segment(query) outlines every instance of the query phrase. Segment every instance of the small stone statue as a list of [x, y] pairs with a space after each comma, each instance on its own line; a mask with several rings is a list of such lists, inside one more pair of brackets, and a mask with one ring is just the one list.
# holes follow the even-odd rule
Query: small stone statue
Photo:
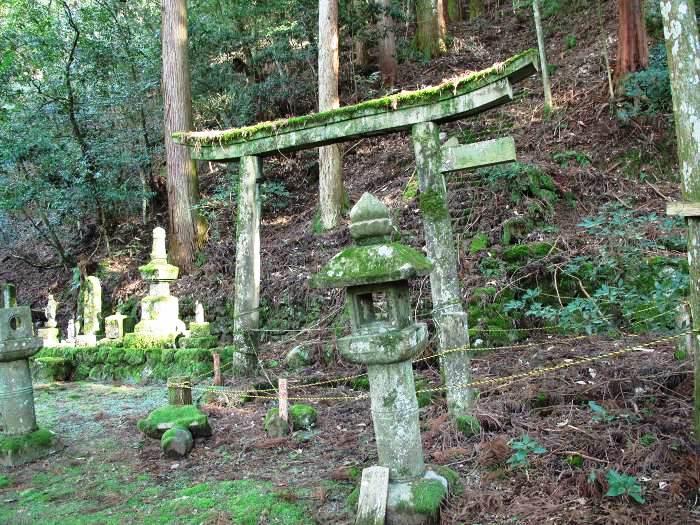
[[195, 322], [199, 324], [201, 324], [205, 322], [203, 305], [198, 301], [196, 301], [195, 314]]
[[45, 326], [48, 328], [56, 328], [57, 324], [56, 320], [57, 308], [59, 303], [55, 300], [52, 294], [49, 294], [47, 304], [44, 310], [47, 320]]
[[74, 318], [72, 318], [68, 321], [66, 339], [68, 343], [74, 343], [75, 341], [77, 331], [76, 326], [76, 322]]

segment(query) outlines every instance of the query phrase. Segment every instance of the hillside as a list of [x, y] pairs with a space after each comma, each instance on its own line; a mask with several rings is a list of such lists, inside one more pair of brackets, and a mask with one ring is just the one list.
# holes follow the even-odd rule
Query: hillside
[[[460, 278], [475, 348], [506, 347], [474, 355], [475, 376], [506, 376], [583, 357], [648, 344], [651, 349], [545, 375], [483, 386], [476, 413], [482, 432], [466, 436], [449, 421], [441, 393], [428, 393], [420, 415], [426, 461], [456, 469], [464, 489], [442, 512], [441, 523], [561, 523], [678, 524], [700, 519], [696, 504], [700, 480], [700, 462], [691, 438], [692, 360], [676, 352], [675, 340], [664, 338], [675, 332], [677, 305], [685, 300], [688, 282], [684, 222], [665, 218], [666, 202], [680, 198], [672, 114], [652, 106], [645, 94], [610, 101], [599, 33], [605, 33], [613, 61], [617, 27], [617, 3], [604, 1], [600, 28], [595, 2], [548, 3], [545, 20], [555, 111], [544, 113], [540, 80], [536, 75], [519, 84], [512, 102], [477, 117], [442, 126], [445, 140], [455, 136], [463, 143], [506, 136], [515, 138], [518, 163], [448, 176], [450, 210], [459, 251]], [[99, 426], [89, 431], [135, 448], [115, 457], [109, 446], [75, 448], [87, 457], [128, 466], [131, 473], [121, 473], [136, 492], [144, 489], [135, 473], [147, 474], [159, 488], [158, 497], [188, 497], [205, 512], [225, 511], [196, 493], [166, 492], [194, 484], [207, 485], [219, 500], [232, 488], [224, 484], [262, 480], [280, 501], [304, 507], [319, 523], [352, 523], [347, 501], [360, 469], [377, 460], [367, 402], [356, 398], [364, 386], [345, 380], [337, 388], [305, 389], [319, 409], [319, 429], [298, 439], [266, 438], [259, 428], [270, 403], [262, 399], [241, 405], [219, 396], [208, 408], [215, 437], [176, 465], [161, 458], [157, 443], [145, 441], [132, 427], [144, 411], [132, 407], [129, 386], [107, 392], [78, 383], [42, 390], [43, 413], [76, 439], [84, 420]], [[307, 279], [350, 242], [346, 219], [338, 231], [320, 232], [317, 223], [318, 153], [309, 151], [266, 158], [261, 235], [261, 358], [265, 382], [280, 376], [317, 379], [362, 374], [365, 370], [340, 360], [334, 340], [349, 330], [343, 292], [311, 290]], [[17, 283], [20, 304], [30, 304], [36, 321], [42, 321], [47, 292], [59, 300], [59, 326], [64, 327], [75, 308], [80, 270], [101, 277], [106, 315], [116, 310], [138, 319], [138, 302], [148, 291], [137, 270], [148, 261], [153, 227], [166, 226], [167, 211], [156, 207], [145, 226], [135, 216], [126, 217], [110, 237], [110, 253], [92, 224], [64, 232], [80, 269], [64, 269], [31, 229], [18, 231], [14, 244], [0, 247], [0, 280]], [[201, 301], [222, 347], [232, 341], [233, 294], [235, 279], [235, 165], [199, 163], [202, 208], [209, 222], [208, 242], [197, 255], [196, 269], [171, 285], [183, 319], [193, 320], [195, 301]], [[530, 11], [491, 1], [483, 18], [451, 24], [448, 55], [426, 62], [410, 56], [399, 64], [397, 91], [435, 85], [466, 72], [482, 70], [536, 45]], [[390, 207], [401, 241], [423, 251], [425, 244], [418, 201], [413, 147], [408, 133], [344, 143], [344, 182], [350, 207], [369, 191]], [[382, 95], [374, 76], [360, 75], [341, 59], [341, 99], [345, 105]], [[606, 496], [611, 468], [642, 481], [646, 504]], [[97, 512], [160, 512], [150, 501], [133, 506], [124, 491], [107, 503], [85, 489]], [[517, 466], [508, 464], [512, 443], [527, 435], [544, 445], [548, 453]], [[432, 326], [429, 278], [411, 283], [417, 318]], [[415, 365], [423, 389], [442, 384], [436, 359]], [[286, 352], [297, 346], [308, 348], [314, 362], [300, 371], [285, 367]], [[80, 472], [54, 474], [65, 483], [102, 476], [96, 466], [75, 461]], [[164, 519], [200, 519], [171, 499]], [[35, 466], [16, 476], [15, 485], [27, 488], [41, 470]], [[652, 58], [659, 55], [662, 35], [650, 18]], [[23, 499], [35, 516], [48, 516], [51, 504]], [[151, 408], [159, 387], [148, 386], [136, 396]], [[59, 401], [81, 416], [80, 423], [59, 415]], [[45, 492], [64, 505], [66, 501], [46, 483]], [[206, 514], [206, 523], [231, 523], [213, 514]], [[239, 380], [226, 380], [229, 388], [249, 387]], [[127, 428], [110, 419], [123, 412]], [[351, 401], [335, 402], [336, 395], [351, 396]], [[93, 389], [101, 399], [92, 404]], [[437, 351], [434, 339], [427, 353]]]

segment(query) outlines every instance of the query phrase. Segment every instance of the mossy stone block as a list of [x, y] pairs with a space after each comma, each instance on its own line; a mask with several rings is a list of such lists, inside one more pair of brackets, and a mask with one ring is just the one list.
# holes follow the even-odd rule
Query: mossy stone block
[[0, 465], [12, 467], [22, 465], [43, 457], [55, 452], [59, 447], [59, 443], [54, 433], [47, 429], [39, 429], [29, 434], [21, 436], [9, 436], [0, 434]]
[[181, 427], [173, 427], [165, 432], [161, 438], [161, 448], [165, 456], [169, 458], [176, 459], [184, 457], [193, 449], [194, 442], [192, 434], [188, 429]]
[[184, 337], [180, 339], [179, 343], [182, 348], [202, 348], [206, 349], [215, 348], [218, 343], [218, 337], [216, 336], [206, 335], [208, 336], [196, 336]]
[[74, 369], [73, 364], [70, 360], [62, 357], [39, 357], [34, 360], [42, 370], [46, 377], [50, 378], [53, 381], [68, 381], [70, 378]]
[[174, 347], [177, 337], [175, 334], [163, 335], [154, 335], [138, 333], [129, 333], [124, 336], [123, 341], [125, 347], [142, 349], [155, 348], [161, 348]]
[[209, 425], [207, 415], [200, 411], [193, 405], [174, 406], [168, 405], [157, 409], [150, 413], [148, 417], [138, 421], [137, 426], [143, 433], [150, 437], [158, 439], [168, 430], [177, 427], [181, 427], [189, 430], [194, 437], [207, 437], [211, 435], [211, 429]]
[[267, 413], [264, 422], [264, 428], [270, 437], [282, 437], [289, 434], [289, 424], [280, 417], [278, 408], [271, 408]]
[[315, 426], [317, 419], [317, 412], [315, 408], [309, 405], [303, 404], [294, 404], [289, 407], [289, 415], [292, 422], [293, 430], [308, 430]]

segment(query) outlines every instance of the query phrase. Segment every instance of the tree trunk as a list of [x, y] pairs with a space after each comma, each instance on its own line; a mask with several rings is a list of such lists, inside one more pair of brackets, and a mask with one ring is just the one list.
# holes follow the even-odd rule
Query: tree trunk
[[426, 60], [444, 54], [446, 50], [444, 39], [444, 34], [440, 24], [441, 14], [442, 0], [416, 0], [416, 46], [419, 52], [421, 52]]
[[[696, 203], [700, 201], [700, 84], [699, 77], [700, 39], [693, 2], [686, 0], [660, 0], [664, 28], [676, 126], [677, 149], [681, 177], [683, 200]], [[690, 303], [692, 315], [692, 331], [696, 341], [700, 341], [700, 216], [688, 217], [688, 258], [690, 262]], [[696, 343], [694, 361], [695, 365], [694, 386], [694, 433], [696, 442], [700, 444], [700, 352]]]
[[168, 207], [170, 228], [170, 254], [172, 261], [184, 271], [191, 270], [195, 252], [203, 240], [206, 229], [206, 225], [194, 208], [199, 198], [198, 181], [195, 164], [190, 157], [189, 150], [174, 143], [170, 134], [176, 131], [188, 131], [192, 129], [191, 91], [187, 41], [187, 0], [162, 0], [162, 57], [163, 63], [162, 82], [164, 109], [164, 126], [167, 178]]
[[479, 17], [483, 16], [485, 9], [485, 4], [484, 0], [469, 0], [469, 20], [472, 21]]
[[445, 11], [445, 15], [448, 21], [453, 22], [461, 21], [463, 17], [462, 5], [461, 0], [443, 0], [444, 4]]
[[644, 15], [644, 0], [618, 0], [619, 21], [618, 32], [618, 51], [616, 69], [616, 80], [620, 80], [629, 73], [648, 68], [648, 55], [647, 36]]
[[397, 70], [396, 47], [394, 27], [394, 21], [389, 11], [391, 4], [391, 0], [376, 0], [381, 10], [378, 23], [379, 37], [379, 65], [381, 73], [382, 85], [388, 87], [394, 86], [396, 80]]
[[447, 9], [446, 11], [447, 4], [447, 0], [437, 0], [438, 6], [437, 10], [438, 14], [438, 21], [440, 36], [443, 39], [447, 36]]
[[360, 29], [364, 24], [365, 20], [362, 20], [362, 11], [360, 7], [363, 0], [353, 0], [353, 6], [354, 26], [358, 29], [353, 36], [354, 58], [354, 64], [359, 67], [365, 67], [369, 65], [369, 54], [366, 39], [363, 33]]
[[[325, 111], [339, 107], [338, 81], [339, 75], [338, 14], [338, 0], [319, 0], [319, 46], [318, 57], [319, 99], [319, 112]], [[325, 231], [339, 226], [342, 210], [343, 191], [342, 178], [342, 156], [339, 144], [319, 148], [319, 199], [321, 226]]]
[[552, 110], [552, 95], [548, 72], [544, 38], [541, 19], [539, 0], [533, 0], [533, 11], [539, 51], [540, 65], [544, 95], [544, 109], [546, 113]]

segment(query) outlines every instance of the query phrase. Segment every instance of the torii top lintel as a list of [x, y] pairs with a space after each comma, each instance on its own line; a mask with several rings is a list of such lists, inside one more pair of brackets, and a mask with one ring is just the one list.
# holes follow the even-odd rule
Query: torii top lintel
[[418, 123], [431, 121], [440, 123], [452, 121], [483, 112], [490, 108], [513, 100], [512, 85], [532, 75], [538, 68], [536, 50], [528, 50], [492, 67], [437, 86], [410, 92], [405, 92], [324, 112], [257, 124], [252, 126], [218, 131], [180, 132], [172, 134], [176, 143], [187, 146], [190, 150], [192, 158], [200, 160], [232, 161], [245, 156], [264, 156], [317, 147], [329, 144], [405, 130]]

